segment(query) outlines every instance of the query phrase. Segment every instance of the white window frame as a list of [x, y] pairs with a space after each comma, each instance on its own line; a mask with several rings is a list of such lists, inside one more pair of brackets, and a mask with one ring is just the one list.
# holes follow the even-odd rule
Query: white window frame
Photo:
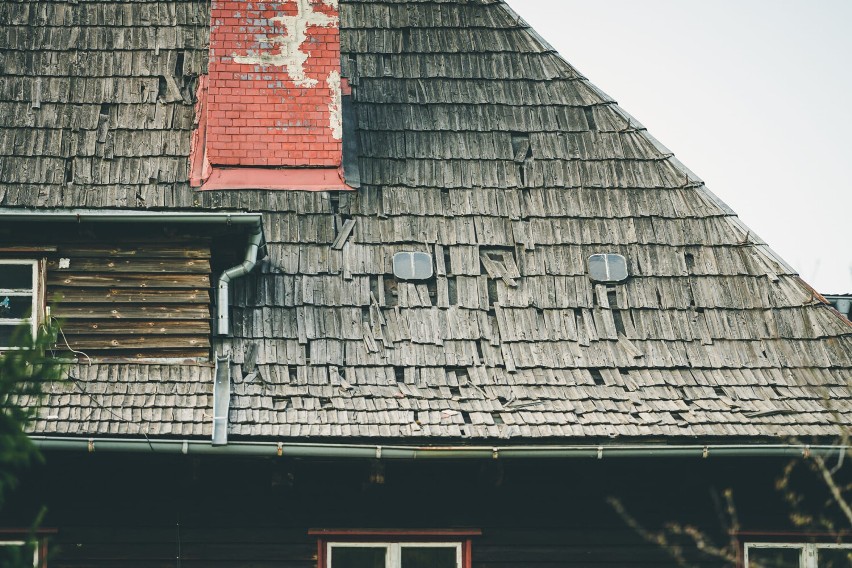
[[[40, 565], [40, 553], [41, 545], [40, 541], [34, 541], [33, 562], [33, 567], [38, 568]], [[18, 546], [22, 547], [26, 546], [28, 542], [21, 540], [4, 540], [0, 537], [0, 546]]]
[[799, 549], [800, 553], [799, 568], [819, 568], [818, 562], [819, 552], [820, 549], [848, 549], [852, 550], [852, 543], [841, 544], [831, 543], [808, 543], [758, 542], [756, 543], [746, 543], [744, 547], [744, 562], [745, 568], [751, 568], [749, 564], [749, 549]]
[[463, 564], [462, 551], [462, 542], [419, 542], [409, 541], [387, 542], [376, 542], [362, 541], [356, 542], [336, 541], [326, 543], [326, 568], [334, 568], [332, 550], [334, 548], [352, 548], [356, 547], [371, 548], [384, 548], [387, 550], [385, 568], [401, 568], [401, 548], [451, 548], [456, 550], [456, 568], [462, 568]]
[[[41, 282], [39, 277], [41, 261], [32, 259], [0, 259], [0, 271], [4, 265], [30, 265], [32, 268], [32, 289], [28, 291], [21, 289], [8, 289], [0, 288], [0, 297], [20, 297], [31, 296], [31, 311], [30, 318], [0, 318], [0, 325], [7, 327], [12, 327], [29, 322], [32, 336], [35, 337], [36, 335], [40, 312], [39, 310], [40, 302]], [[6, 350], [13, 349], [15, 347], [0, 345], [0, 350]]]

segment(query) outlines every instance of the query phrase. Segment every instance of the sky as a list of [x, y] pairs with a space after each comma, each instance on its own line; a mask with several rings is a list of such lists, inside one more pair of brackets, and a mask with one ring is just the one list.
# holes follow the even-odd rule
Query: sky
[[852, 0], [507, 0], [509, 4], [576, 68], [638, 120], [739, 215], [742, 220], [821, 293], [852, 293], [852, 70]]

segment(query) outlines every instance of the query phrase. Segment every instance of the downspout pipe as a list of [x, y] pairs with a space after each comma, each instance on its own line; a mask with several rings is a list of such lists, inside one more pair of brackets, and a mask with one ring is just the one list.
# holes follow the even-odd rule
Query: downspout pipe
[[619, 458], [692, 458], [705, 459], [723, 457], [807, 458], [812, 456], [831, 457], [852, 450], [852, 446], [787, 444], [663, 445], [648, 444], [545, 446], [396, 446], [392, 445], [260, 442], [233, 442], [223, 446], [217, 446], [201, 440], [80, 438], [41, 436], [29, 436], [38, 449], [49, 451], [58, 450], [92, 452], [147, 452], [171, 454], [322, 458], [408, 460], [437, 459], [536, 459], [541, 458], [560, 459], [575, 458], [596, 459]]
[[232, 280], [246, 275], [255, 267], [263, 240], [262, 224], [258, 223], [249, 237], [248, 245], [243, 262], [224, 271], [221, 275], [218, 282], [218, 294], [217, 298], [218, 320], [217, 333], [221, 336], [228, 335], [230, 331], [229, 318], [229, 285]]
[[230, 390], [231, 376], [230, 365], [231, 359], [229, 354], [225, 356], [217, 356], [215, 360], [213, 400], [213, 421], [212, 440], [211, 442], [213, 446], [221, 446], [228, 444], [228, 421], [230, 409]]

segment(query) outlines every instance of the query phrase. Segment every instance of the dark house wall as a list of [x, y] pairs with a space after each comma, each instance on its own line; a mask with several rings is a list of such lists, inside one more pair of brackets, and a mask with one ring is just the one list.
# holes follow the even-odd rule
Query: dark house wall
[[[724, 541], [716, 498], [725, 488], [732, 488], [743, 530], [786, 531], [791, 529], [774, 483], [786, 462], [775, 460], [733, 459], [689, 460], [628, 459], [543, 461], [385, 462], [383, 485], [370, 483], [371, 462], [296, 461], [289, 459], [227, 459], [142, 455], [48, 455], [48, 466], [31, 473], [4, 513], [3, 526], [22, 524], [35, 513], [35, 503], [44, 502], [49, 507], [44, 526], [59, 529], [51, 541], [51, 568], [108, 567], [239, 567], [314, 568], [316, 561], [316, 538], [308, 535], [309, 528], [478, 528], [483, 536], [473, 538], [474, 568], [589, 566], [601, 568], [666, 566], [674, 564], [666, 552], [642, 540], [606, 502], [607, 497], [619, 497], [628, 511], [649, 528], [670, 521], [695, 524], [720, 543]], [[722, 566], [726, 563], [689, 554], [703, 566]]]

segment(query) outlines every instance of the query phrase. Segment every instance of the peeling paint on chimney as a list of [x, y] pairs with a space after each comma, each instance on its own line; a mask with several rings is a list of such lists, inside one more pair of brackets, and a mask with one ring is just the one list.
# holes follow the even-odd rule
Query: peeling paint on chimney
[[211, 166], [304, 167], [340, 167], [342, 163], [342, 121], [339, 17], [337, 0], [292, 0], [261, 2], [212, 0], [206, 151]]
[[340, 73], [336, 71], [331, 71], [328, 76], [327, 80], [327, 84], [332, 94], [332, 98], [328, 108], [329, 112], [329, 123], [333, 138], [337, 140], [342, 140], [342, 104], [341, 81]]
[[[258, 37], [258, 42], [262, 45], [277, 46], [276, 50], [263, 51], [251, 50], [245, 55], [239, 55], [233, 54], [233, 59], [236, 63], [245, 64], [270, 65], [285, 67], [290, 77], [297, 85], [305, 87], [313, 87], [319, 82], [315, 79], [305, 75], [305, 64], [310, 54], [302, 48], [307, 40], [307, 32], [309, 27], [335, 27], [339, 25], [338, 16], [315, 11], [309, 0], [295, 0], [297, 11], [295, 16], [280, 15], [270, 18], [269, 21], [275, 24], [280, 24], [284, 27], [285, 33], [280, 35]], [[325, 5], [332, 5], [325, 1]], [[332, 7], [336, 8], [336, 1]]]

